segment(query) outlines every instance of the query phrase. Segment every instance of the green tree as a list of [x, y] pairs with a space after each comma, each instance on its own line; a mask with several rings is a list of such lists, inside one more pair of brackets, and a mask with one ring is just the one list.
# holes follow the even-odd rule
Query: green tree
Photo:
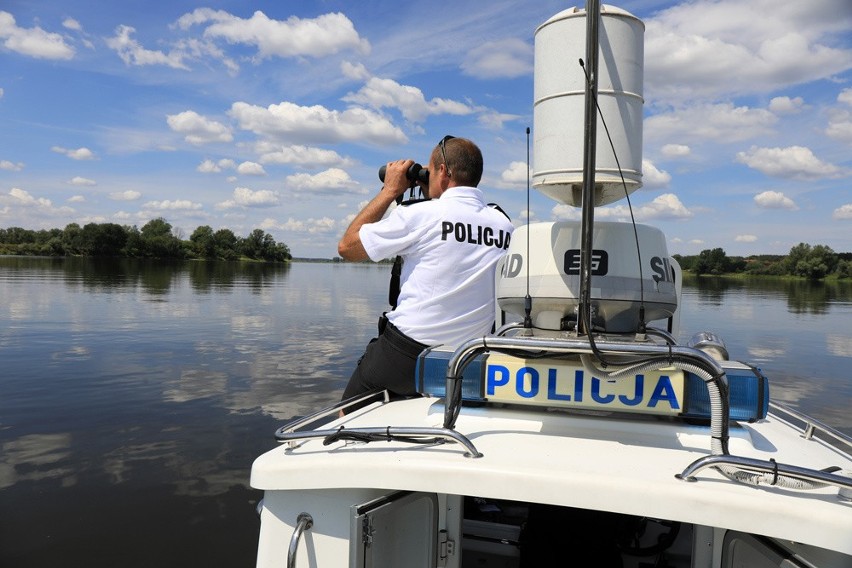
[[128, 236], [124, 227], [115, 223], [105, 223], [100, 225], [100, 238], [97, 245], [95, 254], [103, 256], [118, 256], [124, 248], [127, 241]]
[[800, 243], [792, 248], [786, 260], [787, 271], [791, 274], [804, 277], [813, 280], [818, 280], [833, 272], [837, 266], [839, 259], [838, 255], [828, 246], [822, 245], [811, 246], [805, 243]]
[[144, 256], [156, 258], [184, 258], [182, 241], [172, 234], [172, 226], [164, 218], [158, 218], [150, 221], [143, 226], [141, 230], [142, 249]]
[[83, 227], [81, 232], [82, 250], [84, 254], [92, 256], [118, 256], [123, 250], [128, 238], [127, 232], [122, 226], [112, 223], [104, 223], [102, 224], [90, 223]]
[[731, 262], [722, 248], [713, 249], [706, 249], [701, 252], [695, 262], [693, 269], [696, 274], [711, 274], [716, 275], [723, 274], [730, 271]]
[[239, 257], [238, 249], [239, 241], [236, 235], [229, 229], [219, 229], [214, 233], [215, 251], [216, 257], [226, 260], [237, 260]]
[[133, 226], [125, 226], [124, 228], [127, 235], [127, 239], [123, 250], [123, 254], [128, 257], [135, 258], [144, 256], [143, 249], [143, 245], [141, 233], [135, 225]]
[[252, 259], [258, 259], [262, 257], [265, 240], [265, 234], [263, 230], [259, 229], [255, 229], [245, 238], [241, 241], [240, 252], [242, 255]]
[[289, 248], [285, 243], [277, 243], [274, 248], [274, 251], [271, 258], [269, 260], [280, 262], [290, 261], [292, 258]]
[[24, 229], [20, 227], [11, 227], [4, 230], [3, 242], [7, 244], [20, 244], [35, 243], [35, 233], [30, 230]]
[[213, 230], [210, 226], [205, 225], [197, 227], [190, 237], [191, 247], [194, 254], [201, 258], [210, 259], [217, 258], [216, 246], [216, 242]]
[[83, 241], [82, 230], [79, 224], [75, 223], [71, 223], [66, 226], [62, 232], [61, 240], [66, 255], [79, 255], [83, 253], [84, 244]]

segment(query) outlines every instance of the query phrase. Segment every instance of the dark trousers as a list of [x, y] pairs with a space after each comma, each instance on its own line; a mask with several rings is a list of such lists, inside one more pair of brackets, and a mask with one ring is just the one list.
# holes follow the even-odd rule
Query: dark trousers
[[369, 343], [351, 376], [342, 398], [347, 399], [351, 397], [376, 390], [388, 389], [395, 398], [410, 396], [417, 394], [415, 380], [417, 357], [427, 346], [408, 337], [388, 322], [383, 333]]

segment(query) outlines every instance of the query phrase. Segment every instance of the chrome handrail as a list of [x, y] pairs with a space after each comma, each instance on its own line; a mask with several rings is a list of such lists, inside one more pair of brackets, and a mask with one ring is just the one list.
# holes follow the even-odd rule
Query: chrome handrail
[[770, 401], [768, 406], [777, 413], [787, 415], [781, 418], [791, 418], [797, 420], [803, 424], [800, 428], [802, 432], [802, 437], [809, 440], [815, 437], [828, 444], [834, 448], [847, 454], [852, 450], [852, 438], [817, 420], [809, 416], [782, 403]]
[[425, 436], [458, 443], [465, 447], [467, 451], [464, 455], [468, 457], [478, 458], [483, 456], [466, 436], [454, 430], [444, 428], [428, 427], [372, 427], [340, 428], [299, 432], [275, 433], [278, 440], [292, 443], [299, 440], [349, 435], [355, 437], [360, 435], [367, 436], [372, 436], [378, 439], [385, 438], [389, 441], [395, 438], [411, 438], [414, 442], [417, 438]]
[[828, 472], [765, 460], [729, 455], [714, 455], [703, 457], [696, 460], [680, 473], [674, 476], [685, 481], [697, 481], [694, 474], [711, 467], [726, 466], [733, 466], [740, 470], [772, 474], [852, 489], [852, 478], [833, 474]]
[[297, 515], [297, 524], [289, 544], [287, 562], [287, 568], [295, 568], [297, 548], [298, 548], [299, 541], [304, 531], [312, 528], [313, 524], [313, 517], [309, 514], [304, 512]]
[[359, 404], [375, 399], [385, 403], [389, 402], [390, 398], [389, 394], [387, 390], [376, 391], [345, 400], [307, 416], [296, 419], [282, 426], [276, 430], [275, 436], [278, 441], [290, 441], [290, 449], [297, 446], [293, 438], [284, 438], [286, 434], [292, 433], [307, 426], [321, 421], [324, 423], [330, 422], [326, 419], [337, 419], [342, 411], [355, 405]]

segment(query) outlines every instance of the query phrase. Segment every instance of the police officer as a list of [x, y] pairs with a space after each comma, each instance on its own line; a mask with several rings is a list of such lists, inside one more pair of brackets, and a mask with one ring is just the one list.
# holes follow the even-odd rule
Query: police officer
[[453, 348], [466, 340], [486, 334], [492, 329], [495, 311], [495, 266], [508, 248], [513, 226], [503, 212], [487, 204], [478, 186], [483, 172], [483, 161], [480, 149], [471, 140], [446, 136], [432, 151], [429, 163], [428, 200], [411, 206], [396, 208], [384, 219], [387, 209], [410, 187], [406, 174], [415, 161], [409, 159], [387, 163], [383, 188], [356, 216], [339, 242], [338, 251], [342, 258], [352, 261], [371, 260], [378, 261], [400, 255], [403, 260], [397, 306], [387, 313], [387, 323], [379, 336], [371, 341], [353, 373], [343, 395], [344, 399], [369, 391], [387, 388], [394, 397], [415, 395], [415, 370], [417, 355], [428, 346], [444, 345]]

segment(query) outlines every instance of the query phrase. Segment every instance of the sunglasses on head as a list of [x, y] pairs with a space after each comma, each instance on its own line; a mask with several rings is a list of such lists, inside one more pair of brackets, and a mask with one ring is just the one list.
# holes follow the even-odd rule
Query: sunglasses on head
[[451, 135], [447, 135], [440, 140], [439, 145], [445, 167], [447, 170], [447, 175], [451, 177], [451, 172], [448, 165], [445, 150], [445, 143], [449, 140], [456, 138]]

